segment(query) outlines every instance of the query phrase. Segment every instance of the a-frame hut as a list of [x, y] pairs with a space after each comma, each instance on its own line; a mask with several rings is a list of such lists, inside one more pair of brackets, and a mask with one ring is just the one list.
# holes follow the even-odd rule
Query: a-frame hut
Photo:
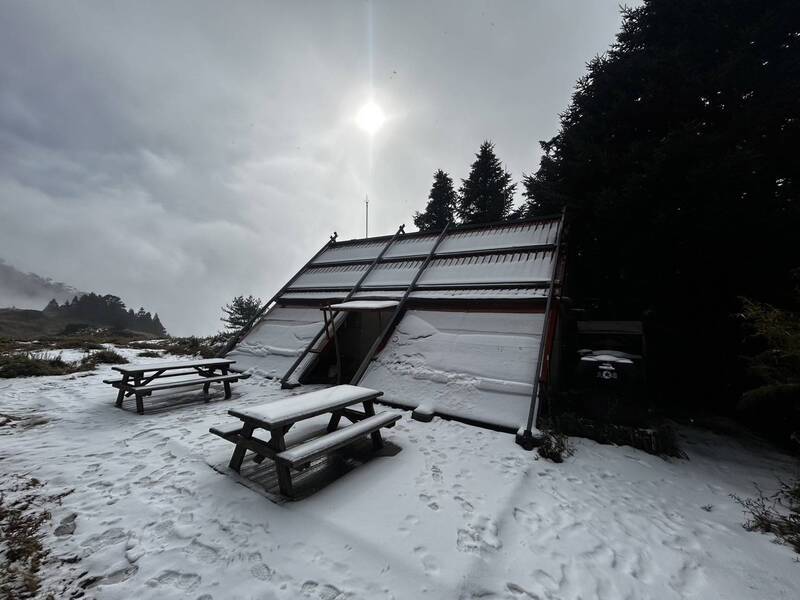
[[228, 356], [236, 359], [238, 368], [281, 380], [285, 388], [307, 383], [352, 383], [383, 390], [385, 402], [417, 410], [418, 416], [436, 414], [509, 430], [531, 429], [539, 384], [547, 379], [555, 332], [559, 289], [563, 274], [563, 254], [560, 250], [563, 217], [472, 226], [448, 227], [439, 232], [404, 233], [402, 226], [394, 235], [342, 241], [332, 238], [271, 300], [256, 320], [230, 344]]

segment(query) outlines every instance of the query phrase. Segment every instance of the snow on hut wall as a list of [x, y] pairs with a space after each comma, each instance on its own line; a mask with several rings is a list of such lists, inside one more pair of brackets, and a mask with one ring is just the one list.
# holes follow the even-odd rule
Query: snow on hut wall
[[359, 384], [384, 391], [385, 400], [404, 406], [515, 429], [524, 424], [527, 418], [544, 317], [536, 313], [505, 313], [409, 310], [396, 328], [386, 346], [371, 364]]
[[322, 312], [317, 308], [306, 308], [276, 307], [263, 318], [227, 356], [237, 361], [234, 366], [238, 370], [251, 370], [262, 376], [278, 377], [283, 376], [312, 339], [323, 327]]

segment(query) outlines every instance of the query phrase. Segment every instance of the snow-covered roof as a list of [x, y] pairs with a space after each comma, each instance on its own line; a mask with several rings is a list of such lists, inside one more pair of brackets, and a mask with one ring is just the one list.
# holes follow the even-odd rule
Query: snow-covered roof
[[432, 255], [439, 233], [414, 233], [346, 241], [331, 243], [300, 272], [277, 301], [337, 301], [348, 296], [373, 299], [400, 298], [418, 274], [419, 276], [409, 298], [477, 300], [508, 299], [544, 299], [555, 269], [559, 218], [546, 219], [450, 229], [446, 232]]

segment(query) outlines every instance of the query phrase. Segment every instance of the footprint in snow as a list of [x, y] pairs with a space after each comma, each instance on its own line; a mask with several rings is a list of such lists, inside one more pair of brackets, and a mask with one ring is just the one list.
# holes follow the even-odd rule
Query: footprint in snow
[[464, 527], [458, 529], [456, 542], [458, 551], [482, 555], [499, 550], [502, 546], [502, 542], [498, 536], [498, 529], [496, 523], [490, 518], [486, 516], [479, 516], [473, 522], [468, 524]]
[[415, 515], [407, 515], [403, 520], [398, 528], [398, 532], [405, 534], [409, 534], [411, 529], [420, 523], [420, 519]]
[[418, 546], [413, 549], [415, 555], [420, 559], [424, 571], [426, 575], [435, 575], [439, 573], [439, 568], [438, 563], [432, 555], [428, 553], [426, 547], [422, 546]]
[[301, 591], [304, 596], [318, 600], [334, 600], [345, 597], [341, 590], [332, 585], [326, 584], [321, 585], [314, 581], [308, 580], [302, 584]]
[[260, 563], [253, 566], [250, 570], [251, 574], [256, 578], [263, 581], [268, 581], [272, 579], [274, 575], [274, 571], [270, 567], [264, 563]]
[[154, 587], [161, 585], [169, 585], [185, 591], [190, 591], [196, 588], [200, 583], [202, 579], [199, 575], [192, 573], [183, 573], [171, 570], [167, 570], [147, 582], [149, 586]]

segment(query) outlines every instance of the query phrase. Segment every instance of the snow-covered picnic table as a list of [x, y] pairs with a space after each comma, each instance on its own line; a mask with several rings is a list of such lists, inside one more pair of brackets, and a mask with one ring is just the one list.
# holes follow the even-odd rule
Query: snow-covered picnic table
[[[155, 391], [202, 385], [204, 393], [208, 393], [211, 383], [223, 383], [226, 399], [231, 398], [231, 383], [249, 377], [249, 374], [229, 373], [230, 367], [237, 361], [223, 358], [205, 359], [147, 363], [148, 364], [115, 366], [111, 368], [123, 376], [119, 379], [102, 381], [119, 390], [117, 395], [116, 406], [121, 407], [125, 396], [136, 395], [137, 413], [143, 414], [143, 397], [151, 395]], [[183, 378], [169, 381], [163, 380], [176, 377]]]
[[[374, 449], [380, 449], [383, 443], [380, 431], [381, 427], [391, 427], [401, 417], [400, 413], [389, 411], [376, 414], [373, 401], [382, 395], [382, 391], [351, 385], [340, 385], [334, 387], [289, 397], [281, 400], [247, 408], [228, 410], [229, 414], [238, 418], [241, 422], [226, 426], [211, 427], [210, 432], [236, 444], [229, 465], [231, 469], [239, 472], [247, 450], [255, 452], [257, 462], [267, 458], [274, 459], [281, 493], [287, 496], [293, 496], [290, 468], [300, 467], [351, 443], [363, 435], [370, 434]], [[294, 423], [331, 412], [326, 434], [287, 449], [285, 436]], [[253, 436], [256, 429], [264, 429], [270, 433], [270, 439], [265, 442]], [[342, 416], [351, 421], [351, 425], [337, 430]], [[350, 408], [358, 404], [363, 404], [363, 412]]]

